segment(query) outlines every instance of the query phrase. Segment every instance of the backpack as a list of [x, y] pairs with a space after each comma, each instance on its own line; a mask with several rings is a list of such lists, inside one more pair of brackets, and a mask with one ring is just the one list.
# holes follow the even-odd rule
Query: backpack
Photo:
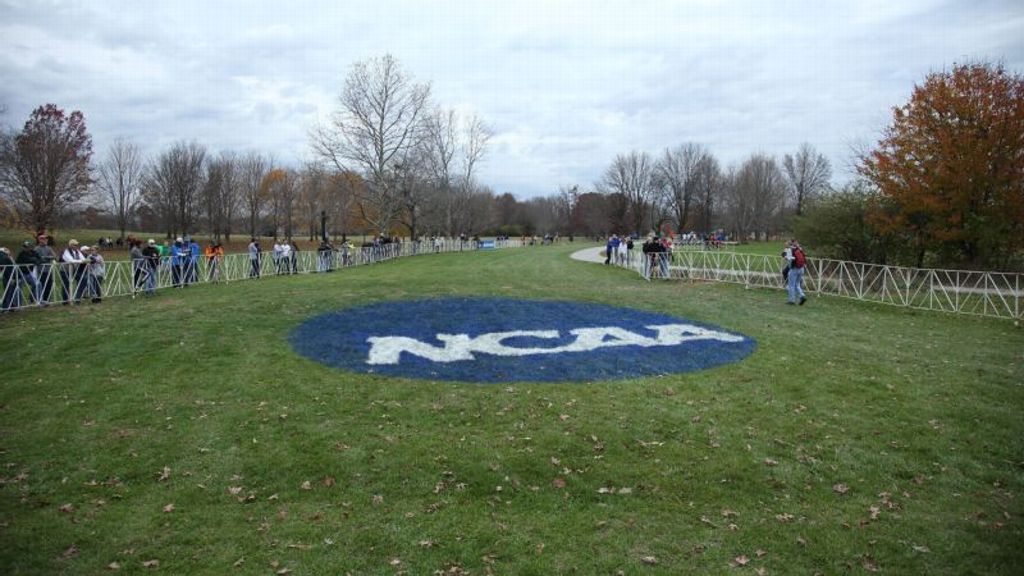
[[806, 264], [806, 258], [804, 253], [801, 248], [793, 248], [793, 255], [794, 259], [792, 265], [796, 268], [804, 268]]

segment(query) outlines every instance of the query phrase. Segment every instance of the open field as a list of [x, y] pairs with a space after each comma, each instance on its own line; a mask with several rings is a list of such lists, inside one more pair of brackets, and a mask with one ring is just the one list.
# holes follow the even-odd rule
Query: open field
[[[101, 305], [24, 311], [0, 318], [0, 348], [6, 351], [0, 387], [0, 573], [13, 574], [171, 573], [176, 574], [464, 574], [592, 574], [767, 573], [1016, 574], [1024, 563], [1024, 503], [1024, 332], [1008, 321], [958, 317], [816, 296], [804, 307], [785, 306], [783, 293], [723, 284], [647, 282], [627, 270], [572, 261], [567, 255], [585, 245], [576, 244], [421, 257], [327, 273], [161, 291], [154, 298], [105, 300]], [[293, 352], [288, 337], [300, 323], [318, 314], [370, 303], [444, 296], [480, 296], [573, 301], [631, 307], [715, 325], [756, 339], [758, 349], [738, 363], [700, 372], [600, 382], [468, 384], [357, 374], [322, 366]]]

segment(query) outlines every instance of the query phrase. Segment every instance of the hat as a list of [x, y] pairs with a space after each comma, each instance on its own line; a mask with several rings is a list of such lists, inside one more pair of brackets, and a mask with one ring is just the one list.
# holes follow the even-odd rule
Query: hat
[[155, 240], [153, 239], [148, 239], [147, 244], [152, 245], [156, 244], [155, 243]]
[[181, 237], [177, 237], [175, 241], [178, 242], [183, 242], [183, 238]]
[[81, 246], [80, 250], [83, 251], [89, 251], [92, 249], [87, 245], [83, 246]]
[[22, 242], [22, 247], [27, 248], [32, 247], [33, 245], [31, 241], [27, 240]]

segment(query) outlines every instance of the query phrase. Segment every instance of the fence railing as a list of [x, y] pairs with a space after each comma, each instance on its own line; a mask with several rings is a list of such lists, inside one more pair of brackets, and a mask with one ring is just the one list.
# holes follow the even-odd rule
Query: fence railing
[[372, 264], [409, 256], [519, 247], [524, 243], [518, 239], [499, 240], [486, 244], [456, 239], [444, 239], [435, 243], [430, 241], [389, 243], [374, 247], [293, 252], [288, 258], [275, 258], [272, 252], [264, 252], [257, 258], [252, 258], [248, 253], [232, 254], [212, 259], [201, 256], [196, 259], [165, 257], [156, 262], [121, 260], [104, 262], [102, 268], [92, 263], [55, 263], [37, 266], [17, 265], [0, 266], [0, 311], [57, 304], [77, 304], [94, 299], [152, 294], [159, 290], [201, 283], [229, 282], [290, 274], [325, 273], [350, 267]]
[[[904, 307], [1018, 320], [1024, 318], [1024, 274], [1012, 273], [911, 268], [816, 258], [808, 258], [804, 279], [804, 291]], [[615, 263], [633, 269], [646, 278], [726, 282], [761, 288], [785, 289], [786, 285], [781, 273], [782, 263], [780, 257], [720, 251], [684, 250], [666, 254], [638, 255], [629, 261]]]

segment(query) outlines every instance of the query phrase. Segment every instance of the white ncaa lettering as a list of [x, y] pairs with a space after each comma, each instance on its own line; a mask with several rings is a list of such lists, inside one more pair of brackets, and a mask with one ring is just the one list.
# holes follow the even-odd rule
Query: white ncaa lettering
[[366, 363], [372, 365], [398, 365], [402, 352], [440, 363], [475, 360], [475, 352], [503, 357], [511, 357], [572, 352], [586, 352], [609, 347], [637, 346], [642, 347], [673, 346], [692, 341], [711, 340], [733, 343], [742, 341], [743, 337], [688, 324], [665, 324], [644, 326], [657, 334], [652, 338], [619, 327], [590, 327], [570, 330], [569, 334], [576, 337], [573, 341], [562, 346], [550, 347], [519, 347], [506, 345], [505, 341], [518, 338], [532, 338], [544, 340], [559, 339], [560, 333], [556, 330], [535, 330], [498, 332], [483, 334], [472, 338], [465, 334], [439, 334], [435, 337], [444, 344], [438, 346], [412, 338], [399, 336], [371, 337], [367, 339], [371, 346]]

